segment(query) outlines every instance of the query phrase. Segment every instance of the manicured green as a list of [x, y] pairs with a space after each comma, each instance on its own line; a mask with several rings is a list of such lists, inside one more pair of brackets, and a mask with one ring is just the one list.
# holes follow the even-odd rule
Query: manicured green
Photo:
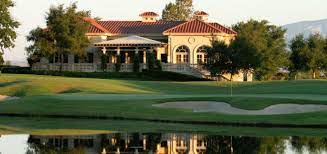
[[311, 104], [327, 104], [327, 80], [279, 81], [243, 83], [234, 83], [234, 97], [229, 97], [229, 83], [209, 81], [201, 82], [168, 82], [146, 81], [116, 80], [73, 78], [30, 75], [23, 75], [3, 74], [0, 79], [0, 93], [4, 94], [22, 96], [22, 99], [3, 102], [0, 103], [0, 114], [9, 113], [13, 113], [42, 116], [43, 115], [64, 115], [101, 117], [115, 117], [164, 120], [189, 121], [229, 122], [270, 123], [293, 124], [327, 124], [327, 111], [298, 114], [259, 116], [250, 115], [246, 116], [218, 114], [219, 113], [194, 113], [190, 110], [162, 109], [151, 106], [156, 103], [180, 100], [211, 100], [227, 102], [236, 107], [247, 109], [262, 109], [270, 105], [284, 103]]

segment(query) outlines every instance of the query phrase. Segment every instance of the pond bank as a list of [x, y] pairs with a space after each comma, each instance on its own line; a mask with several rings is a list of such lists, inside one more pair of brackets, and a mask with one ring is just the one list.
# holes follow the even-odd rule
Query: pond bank
[[144, 118], [139, 118], [112, 116], [103, 116], [99, 115], [91, 116], [83, 115], [85, 116], [73, 115], [67, 115], [45, 114], [35, 114], [13, 113], [0, 113], [0, 117], [7, 117], [28, 118], [44, 118], [61, 119], [65, 119], [69, 118], [70, 119], [83, 120], [87, 119], [106, 120], [113, 120], [130, 121], [151, 122], [159, 123], [176, 124], [184, 124], [201, 125], [222, 126], [244, 127], [251, 127], [272, 128], [323, 128], [327, 128], [327, 124], [301, 124], [279, 123], [257, 122], [252, 122], [230, 121], [208, 121], [204, 120], [200, 121], [192, 120], [172, 120], [166, 119]]
[[186, 132], [227, 135], [246, 136], [300, 136], [327, 136], [327, 132], [326, 129], [314, 128], [271, 128], [249, 127], [239, 127], [215, 125], [197, 125], [189, 124], [171, 123], [149, 122], [141, 121], [119, 120], [80, 119], [60, 118], [36, 118], [2, 117], [0, 119], [0, 135], [9, 134], [22, 134], [45, 135], [52, 135], [75, 134], [75, 135], [82, 134], [89, 134], [109, 132], [157, 132], [161, 133], [166, 132]]

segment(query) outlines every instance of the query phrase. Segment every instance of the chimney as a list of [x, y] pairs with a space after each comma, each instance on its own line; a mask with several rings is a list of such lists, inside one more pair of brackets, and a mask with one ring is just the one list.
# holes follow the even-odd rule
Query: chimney
[[159, 16], [157, 13], [153, 12], [145, 12], [143, 13], [142, 13], [138, 16], [142, 17], [142, 22], [156, 22], [157, 21], [157, 17]]
[[205, 22], [208, 21], [209, 14], [203, 11], [196, 11], [194, 14], [194, 19], [197, 19]]

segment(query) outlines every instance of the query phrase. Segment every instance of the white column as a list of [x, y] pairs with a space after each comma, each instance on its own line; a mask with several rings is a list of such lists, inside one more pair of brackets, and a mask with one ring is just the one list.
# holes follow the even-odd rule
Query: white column
[[[140, 56], [138, 55], [139, 53], [139, 48], [137, 46], [135, 49], [135, 55], [133, 56]], [[139, 61], [140, 59], [139, 58], [141, 57], [138, 57]], [[133, 62], [134, 64], [134, 60], [133, 58]], [[142, 68], [143, 70], [143, 67]]]
[[173, 51], [172, 47], [173, 43], [172, 45], [172, 41], [170, 37], [168, 37], [167, 53], [167, 62], [169, 63], [173, 63], [172, 58], [171, 60], [172, 54], [172, 49]]
[[120, 55], [120, 47], [117, 47], [117, 53], [115, 57], [115, 63], [117, 63], [118, 59], [116, 59], [121, 57], [119, 57]]
[[135, 48], [135, 54], [138, 54], [139, 50], [138, 48]]
[[117, 47], [117, 55], [120, 55], [120, 47]]
[[143, 63], [147, 63], [146, 60], [146, 56], [147, 52], [145, 48], [143, 52], [144, 53], [143, 56]]
[[157, 53], [156, 57], [157, 55], [157, 60], [160, 60], [161, 62], [161, 50], [160, 49], [162, 48], [157, 47], [155, 50], [157, 51], [156, 55]]
[[106, 54], [107, 50], [106, 47], [104, 47], [100, 50], [104, 53], [102, 54]]
[[125, 63], [128, 64], [129, 62], [128, 52], [125, 52]]

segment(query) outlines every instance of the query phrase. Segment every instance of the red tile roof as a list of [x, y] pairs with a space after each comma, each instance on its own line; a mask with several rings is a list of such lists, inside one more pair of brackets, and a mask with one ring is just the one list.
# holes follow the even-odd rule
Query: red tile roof
[[159, 16], [157, 13], [153, 12], [145, 12], [139, 15], [139, 16], [143, 17], [144, 16]]
[[194, 13], [196, 14], [194, 15], [199, 16], [208, 16], [209, 14], [203, 11], [198, 11]]
[[166, 30], [170, 28], [174, 27], [184, 22], [174, 21], [166, 21], [147, 22], [135, 21], [99, 21], [98, 23], [106, 29], [107, 29], [109, 33], [116, 34], [141, 34], [145, 33], [152, 34], [161, 34]]
[[217, 27], [205, 22], [196, 19], [184, 23], [172, 28], [165, 31], [164, 33], [199, 33], [220, 33], [225, 32], [220, 29]]
[[97, 21], [90, 18], [83, 19], [91, 23], [91, 25], [89, 28], [88, 33], [99, 33], [122, 34], [152, 34], [175, 33], [219, 33], [236, 34], [236, 32], [217, 23], [208, 23], [198, 20], [193, 20], [185, 22], [186, 21], [160, 21], [152, 22], [130, 21]]
[[83, 20], [90, 23], [91, 25], [88, 30], [89, 33], [108, 33], [108, 30], [99, 24], [96, 20], [91, 18], [86, 17], [82, 19], [85, 19]]
[[215, 27], [225, 33], [230, 34], [237, 34], [237, 32], [231, 29], [221, 25], [218, 23], [208, 23], [211, 25]]

